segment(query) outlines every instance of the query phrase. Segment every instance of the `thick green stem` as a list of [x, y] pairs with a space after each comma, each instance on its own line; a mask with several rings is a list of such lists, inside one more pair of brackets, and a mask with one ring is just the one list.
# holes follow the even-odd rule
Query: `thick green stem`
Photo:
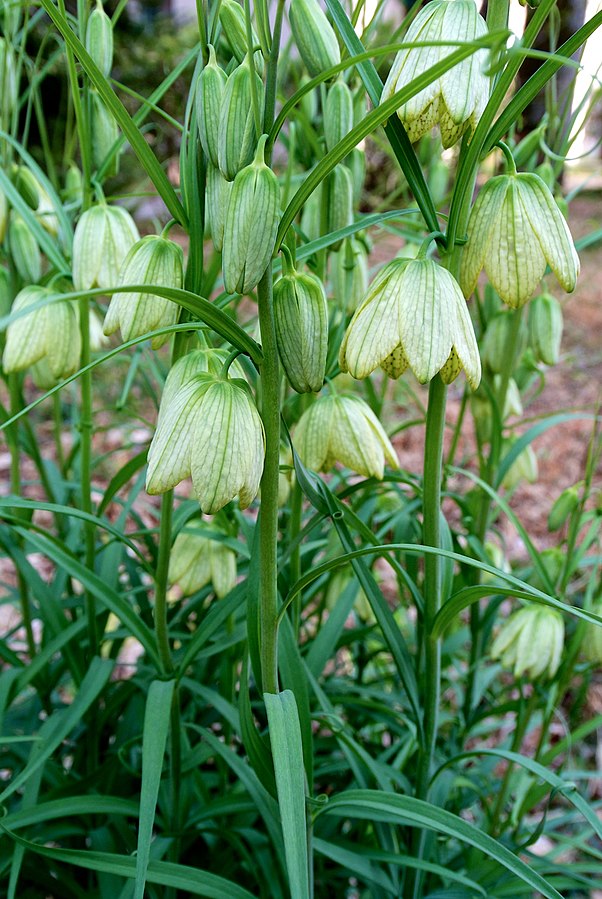
[[[81, 399], [80, 432], [80, 482], [82, 510], [91, 515], [93, 511], [91, 493], [92, 439], [92, 392], [91, 371], [84, 371], [80, 379]], [[95, 596], [89, 591], [85, 592], [85, 602], [90, 658], [98, 654], [98, 639]], [[81, 364], [84, 369], [90, 364], [89, 299], [84, 299], [80, 305], [80, 329], [82, 346], [81, 355]], [[95, 565], [95, 530], [93, 522], [87, 520], [84, 524], [85, 563], [88, 570], [93, 572]]]
[[[432, 636], [432, 624], [441, 606], [441, 557], [435, 554], [428, 554], [425, 558], [424, 599], [424, 655], [425, 663], [424, 680], [425, 688], [424, 711], [424, 742], [419, 760], [416, 794], [420, 798], [427, 797], [437, 735], [440, 689], [440, 640]], [[438, 375], [430, 382], [425, 439], [423, 505], [423, 537], [425, 545], [436, 547], [441, 546], [440, 516], [442, 459], [447, 387]]]
[[264, 426], [266, 447], [264, 470], [261, 482], [260, 543], [260, 608], [261, 666], [263, 690], [272, 693], [278, 693], [278, 672], [277, 667], [278, 645], [277, 619], [278, 611], [277, 578], [278, 502], [280, 423], [280, 377], [272, 299], [272, 274], [270, 266], [258, 284], [258, 301], [262, 348], [264, 357], [261, 369], [261, 414]]

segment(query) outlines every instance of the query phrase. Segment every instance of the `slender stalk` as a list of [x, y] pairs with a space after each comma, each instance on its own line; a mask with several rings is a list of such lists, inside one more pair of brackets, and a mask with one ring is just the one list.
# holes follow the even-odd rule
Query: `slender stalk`
[[[91, 371], [85, 371], [80, 378], [81, 400], [81, 412], [79, 425], [80, 433], [80, 478], [82, 510], [89, 514], [93, 512], [91, 492], [92, 440], [93, 423]], [[96, 617], [96, 601], [94, 595], [88, 589], [85, 593], [85, 600], [90, 658], [98, 654], [98, 637]], [[81, 362], [83, 367], [89, 365], [90, 359], [89, 298], [81, 301], [80, 314], [80, 329], [82, 345]], [[95, 527], [90, 520], [84, 523], [85, 555], [85, 562], [87, 569], [94, 572], [95, 562]]]
[[[25, 630], [28, 655], [31, 661], [35, 657], [36, 651], [32, 622], [29, 593], [27, 583], [21, 572], [17, 566], [17, 582], [20, 606], [23, 624]], [[10, 485], [11, 493], [17, 497], [21, 496], [21, 481], [18, 434], [18, 423], [14, 423], [6, 432], [6, 436], [10, 454]], [[11, 417], [19, 411], [20, 405], [20, 395], [18, 375], [12, 373], [8, 378], [10, 402], [10, 411]], [[21, 514], [18, 509], [16, 514], [20, 517]]]
[[[515, 753], [519, 751], [529, 723], [537, 702], [537, 695], [534, 689], [527, 702], [522, 701], [518, 716], [511, 746], [511, 751]], [[509, 762], [493, 809], [490, 831], [492, 835], [496, 835], [500, 833], [500, 818], [503, 811], [510, 782], [514, 769], [514, 765]]]
[[[416, 798], [427, 800], [437, 739], [440, 699], [441, 659], [441, 640], [432, 636], [433, 621], [441, 605], [441, 558], [437, 555], [428, 553], [425, 557], [424, 598], [424, 610], [422, 624], [421, 656], [424, 660], [423, 677], [424, 684], [423, 715], [424, 740], [419, 752], [416, 782]], [[439, 547], [441, 539], [440, 518], [443, 441], [445, 422], [447, 387], [437, 374], [430, 383], [426, 426], [423, 474], [423, 540], [425, 545]], [[422, 891], [423, 872], [417, 869], [411, 871], [407, 883], [406, 895], [418, 899]], [[426, 831], [419, 831], [415, 833], [414, 854], [419, 858], [426, 856], [428, 839]]]
[[160, 528], [158, 554], [155, 579], [156, 583], [154, 607], [154, 622], [157, 647], [164, 675], [170, 673], [174, 670], [169, 642], [167, 618], [167, 594], [169, 561], [171, 549], [171, 531], [173, 511], [173, 489], [162, 494], [160, 516]]
[[[261, 369], [261, 414], [264, 426], [266, 446], [264, 469], [261, 484], [261, 509], [259, 522], [260, 566], [260, 601], [261, 669], [263, 690], [272, 693], [278, 693], [278, 634], [277, 623], [278, 607], [277, 576], [279, 447], [280, 443], [280, 372], [273, 309], [273, 279], [271, 266], [268, 267], [257, 287], [260, 332], [264, 357]], [[265, 134], [269, 132], [274, 120], [279, 47], [284, 7], [284, 0], [279, 0], [276, 14], [272, 44], [267, 69], [263, 127]]]
[[277, 576], [279, 444], [280, 440], [280, 377], [272, 299], [272, 274], [270, 266], [258, 284], [259, 321], [264, 358], [261, 370], [261, 414], [264, 426], [266, 447], [264, 469], [261, 485], [260, 542], [260, 605], [261, 669], [264, 692], [278, 693], [278, 667], [277, 663], [278, 647], [277, 619], [278, 611]]
[[64, 471], [65, 462], [61, 439], [62, 427], [61, 402], [60, 397], [60, 393], [53, 394], [53, 425], [55, 444], [55, 449], [57, 460], [57, 466], [62, 475]]

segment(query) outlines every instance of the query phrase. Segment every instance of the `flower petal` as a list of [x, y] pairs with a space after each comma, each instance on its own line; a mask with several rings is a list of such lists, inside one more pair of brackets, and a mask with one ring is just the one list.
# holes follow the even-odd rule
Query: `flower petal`
[[462, 255], [460, 282], [465, 297], [469, 297], [476, 287], [479, 274], [483, 267], [491, 243], [494, 230], [503, 205], [509, 182], [507, 176], [498, 176], [485, 184], [478, 194], [469, 219], [467, 230], [468, 240]]
[[168, 407], [162, 402], [157, 428], [149, 449], [146, 488], [148, 493], [155, 494], [166, 492], [191, 474], [191, 456], [202, 399], [207, 390], [207, 383], [196, 379], [187, 383], [171, 398]]
[[440, 370], [447, 360], [451, 351], [454, 334], [454, 279], [447, 271], [430, 259], [418, 259], [411, 262], [405, 270], [401, 288], [403, 295], [400, 317], [400, 330], [401, 344], [413, 372], [421, 383], [429, 382]]

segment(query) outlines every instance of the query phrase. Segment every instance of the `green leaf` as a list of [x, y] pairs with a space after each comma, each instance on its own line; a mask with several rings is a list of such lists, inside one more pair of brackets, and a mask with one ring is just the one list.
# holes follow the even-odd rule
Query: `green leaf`
[[114, 666], [114, 661], [94, 657], [76, 695], [71, 704], [55, 712], [44, 722], [37, 735], [44, 743], [42, 750], [34, 755], [26, 766], [9, 784], [0, 795], [0, 802], [4, 801], [22, 787], [28, 780], [50, 757], [71, 731], [82, 719], [107, 682]]
[[445, 769], [461, 760], [484, 755], [498, 757], [521, 766], [550, 785], [554, 790], [562, 794], [585, 818], [599, 838], [602, 839], [602, 822], [591, 806], [579, 793], [575, 784], [568, 782], [543, 765], [534, 760], [515, 752], [501, 749], [487, 749], [483, 748], [464, 752], [451, 759], [438, 769], [433, 776], [433, 781]]
[[289, 689], [277, 694], [263, 693], [268, 717], [269, 731], [275, 770], [278, 797], [283, 833], [291, 899], [309, 899], [308, 837], [306, 822], [303, 754], [299, 718], [294, 695]]
[[542, 876], [537, 873], [505, 846], [456, 815], [422, 800], [411, 797], [371, 790], [350, 790], [333, 797], [318, 811], [317, 815], [333, 814], [339, 817], [394, 823], [407, 827], [416, 827], [444, 834], [478, 849], [497, 862], [534, 890], [538, 891], [547, 899], [563, 899], [560, 893], [548, 884]]
[[161, 197], [170, 213], [183, 227], [187, 227], [187, 217], [183, 207], [159, 162], [127, 111], [94, 61], [72, 29], [67, 20], [59, 11], [51, 0], [41, 0], [41, 4], [47, 14], [61, 34], [69, 48], [75, 55], [109, 111], [113, 116], [129, 142], [140, 163]]
[[143, 899], [150, 855], [150, 847], [165, 750], [169, 726], [171, 706], [176, 680], [162, 681], [157, 680], [152, 682], [148, 694], [145, 711], [142, 750], [142, 777], [136, 866], [135, 899]]
[[0, 167], [0, 188], [5, 195], [11, 205], [21, 216], [34, 236], [39, 246], [59, 273], [68, 274], [70, 270], [70, 265], [58, 249], [57, 242], [42, 226], [38, 221], [34, 213], [6, 174], [4, 167]]

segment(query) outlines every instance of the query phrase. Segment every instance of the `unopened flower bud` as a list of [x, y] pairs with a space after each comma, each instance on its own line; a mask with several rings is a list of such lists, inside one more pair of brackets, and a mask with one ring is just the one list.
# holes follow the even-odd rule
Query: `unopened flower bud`
[[[159, 287], [181, 288], [183, 284], [183, 251], [179, 245], [161, 236], [149, 235], [138, 241], [129, 251], [122, 265], [118, 279], [118, 286], [137, 285], [155, 285]], [[111, 335], [119, 328], [125, 341], [139, 337], [148, 332], [175, 324], [179, 315], [179, 308], [177, 304], [159, 295], [133, 292], [113, 294], [104, 322], [104, 334]], [[153, 338], [151, 344], [154, 349], [158, 348], [169, 338], [163, 334]]]
[[76, 290], [87, 290], [94, 287], [106, 288], [116, 286], [121, 266], [129, 250], [139, 238], [138, 230], [129, 213], [124, 208], [103, 203], [86, 210], [79, 220], [75, 230], [73, 246], [73, 280]]
[[254, 160], [236, 176], [229, 201], [224, 230], [223, 247], [223, 273], [225, 290], [231, 293], [247, 293], [255, 287], [263, 275], [271, 259], [274, 248], [280, 214], [280, 191], [277, 177], [264, 161], [264, 150], [267, 137], [265, 134], [260, 140]]
[[279, 355], [291, 386], [299, 393], [320, 391], [324, 381], [328, 343], [328, 315], [326, 295], [321, 281], [314, 274], [302, 274], [285, 261], [285, 274], [275, 283], [273, 296], [276, 333]]
[[365, 295], [368, 288], [368, 271], [367, 252], [362, 241], [352, 238], [346, 238], [340, 249], [331, 256], [332, 264], [331, 274], [334, 298], [347, 313], [355, 310]]
[[562, 616], [559, 612], [545, 605], [531, 604], [512, 614], [502, 627], [492, 646], [491, 652], [492, 658], [499, 659], [504, 667], [512, 670], [516, 678], [525, 675], [534, 680], [540, 678], [548, 680], [554, 677], [560, 664], [564, 641], [564, 624]]
[[215, 167], [219, 166], [218, 157], [219, 135], [223, 97], [227, 79], [226, 74], [218, 64], [213, 46], [209, 44], [209, 59], [207, 64], [201, 72], [197, 83], [196, 97], [197, 122], [201, 144], [205, 154]]
[[[522, 481], [526, 481], [530, 484], [536, 482], [538, 477], [538, 468], [537, 457], [531, 444], [528, 444], [519, 454], [506, 473], [501, 484], [508, 491], [514, 490]], [[507, 442], [506, 449], [508, 452], [515, 440]]]
[[37, 180], [29, 168], [24, 165], [16, 166], [15, 181], [15, 185], [21, 196], [32, 210], [37, 210], [40, 201], [39, 192], [39, 185]]
[[211, 583], [218, 598], [226, 596], [236, 585], [237, 569], [236, 553], [222, 541], [206, 536], [206, 529], [202, 522], [196, 520], [187, 523], [177, 536], [171, 552], [168, 577], [170, 584], [178, 584], [184, 596], [189, 596]]
[[301, 215], [301, 230], [309, 242], [320, 238], [321, 223], [322, 190], [327, 188], [322, 183], [316, 190], [312, 192], [304, 206]]
[[[481, 353], [483, 364], [495, 374], [500, 374], [506, 370], [507, 364], [507, 351], [509, 335], [513, 327], [512, 317], [513, 313], [508, 311], [502, 311], [489, 320], [481, 344]], [[518, 341], [517, 356], [521, 354], [525, 344], [524, 335], [524, 329], [521, 328]]]
[[257, 139], [252, 97], [251, 78], [255, 79], [258, 102], [260, 110], [263, 102], [263, 83], [255, 70], [252, 71], [246, 58], [228, 78], [224, 90], [219, 121], [218, 146], [218, 163], [223, 175], [229, 180], [233, 180], [239, 171], [249, 164], [253, 158]]
[[[582, 648], [584, 654], [587, 660], [599, 666], [602, 664], [602, 626], [597, 624], [592, 624], [588, 623], [583, 637]], [[602, 619], [602, 599], [598, 599], [594, 603], [590, 611]]]
[[219, 169], [209, 163], [207, 168], [206, 189], [206, 222], [215, 250], [221, 253], [223, 246], [224, 228], [233, 182], [226, 180]]
[[328, 90], [324, 112], [324, 133], [327, 151], [332, 150], [351, 130], [353, 126], [353, 100], [351, 92], [345, 81], [340, 76]]
[[40, 280], [42, 271], [42, 263], [41, 254], [36, 239], [26, 222], [18, 215], [14, 214], [11, 218], [9, 226], [9, 246], [14, 265], [24, 282], [32, 284]]
[[296, 427], [294, 437], [295, 446], [304, 464], [316, 471], [330, 471], [337, 461], [366, 477], [383, 478], [385, 459], [394, 468], [400, 467], [397, 455], [377, 417], [366, 403], [358, 397], [332, 395], [319, 397], [303, 414]]
[[365, 378], [380, 365], [390, 377], [398, 378], [409, 366], [421, 383], [429, 382], [438, 372], [447, 384], [463, 369], [472, 388], [476, 389], [480, 381], [481, 369], [478, 348], [467, 306], [457, 283], [450, 273], [430, 259], [397, 258], [383, 268], [370, 287], [367, 295], [353, 317], [345, 335], [339, 354], [339, 363], [342, 371], [349, 371], [355, 378]]
[[531, 296], [549, 265], [566, 292], [574, 291], [580, 267], [579, 260], [566, 222], [547, 187], [539, 177], [531, 173], [501, 175], [493, 178], [481, 188], [471, 213], [467, 228], [468, 240], [462, 257], [461, 282], [466, 297], [475, 289], [480, 271], [484, 267], [492, 285], [504, 302], [515, 309], [522, 306]]
[[354, 208], [358, 206], [361, 199], [365, 181], [366, 173], [366, 155], [364, 151], [356, 147], [351, 152], [347, 158], [346, 163], [351, 175], [353, 190], [353, 202]]
[[[90, 123], [92, 138], [92, 157], [94, 165], [97, 169], [102, 166], [108, 154], [119, 136], [119, 132], [116, 121], [100, 96], [95, 90], [90, 89]], [[108, 176], [114, 176], [118, 169], [118, 156], [115, 154], [107, 172]]]
[[65, 178], [65, 185], [64, 192], [65, 200], [69, 202], [74, 202], [80, 199], [82, 195], [82, 174], [78, 166], [72, 163], [67, 170]]
[[5, 129], [9, 127], [10, 117], [18, 97], [17, 72], [15, 62], [14, 53], [10, 42], [0, 36], [0, 123]]
[[[325, 186], [328, 192], [328, 232], [332, 233], [351, 225], [353, 221], [353, 184], [350, 170], [342, 163], [335, 167], [329, 176]], [[342, 241], [338, 241], [332, 245], [332, 249], [336, 251], [340, 248]]]
[[95, 9], [91, 13], [87, 22], [85, 44], [88, 52], [105, 77], [109, 76], [113, 63], [113, 32], [111, 20], [104, 11], [101, 1], [97, 0]]
[[[456, 65], [411, 98], [398, 109], [398, 115], [412, 142], [417, 141], [436, 125], [440, 126], [443, 146], [448, 149], [459, 140], [466, 131], [473, 132], [487, 102], [489, 93], [489, 78], [485, 73], [488, 62], [488, 50], [478, 50], [469, 57]], [[432, 0], [418, 14], [408, 29], [404, 39], [405, 43], [434, 41], [469, 42], [487, 35], [486, 23], [479, 14], [474, 0]], [[418, 76], [437, 63], [444, 60], [456, 50], [455, 46], [410, 47], [398, 53], [382, 92], [381, 103], [390, 98]]]
[[315, 77], [324, 71], [337, 65], [341, 60], [339, 46], [336, 35], [328, 19], [316, 0], [291, 0], [289, 12], [290, 25], [297, 48], [301, 57], [311, 76]]
[[9, 218], [9, 205], [4, 193], [0, 188], [0, 244], [4, 241], [7, 230]]
[[558, 530], [563, 527], [568, 519], [579, 505], [579, 489], [574, 485], [564, 490], [557, 498], [551, 508], [548, 518], [548, 530], [552, 532]]
[[537, 360], [549, 365], [554, 365], [558, 363], [563, 329], [563, 318], [562, 309], [559, 302], [549, 294], [545, 293], [534, 298], [529, 307], [529, 327], [530, 343]]
[[261, 419], [245, 381], [200, 374], [185, 382], [170, 398], [169, 406], [161, 409], [156, 432], [151, 444], [148, 457], [147, 490], [151, 495], [166, 492], [188, 477], [192, 478], [194, 490], [203, 512], [212, 515], [237, 496], [243, 509], [249, 506], [258, 493], [264, 459], [264, 437]]
[[[81, 349], [79, 322], [76, 308], [70, 301], [60, 301], [47, 304], [15, 319], [8, 325], [2, 366], [6, 373], [21, 371], [40, 362], [46, 367], [45, 386], [50, 386], [75, 372], [79, 366]], [[17, 312], [41, 302], [54, 293], [50, 288], [31, 286], [23, 289], [16, 297], [12, 309]]]
[[[227, 42], [232, 52], [240, 64], [246, 56], [248, 51], [247, 33], [245, 13], [242, 6], [235, 0], [222, 0], [219, 10], [219, 19]], [[261, 73], [263, 66], [263, 57], [260, 50], [256, 50], [253, 54], [255, 68]], [[258, 47], [260, 41], [252, 27], [252, 49]]]

